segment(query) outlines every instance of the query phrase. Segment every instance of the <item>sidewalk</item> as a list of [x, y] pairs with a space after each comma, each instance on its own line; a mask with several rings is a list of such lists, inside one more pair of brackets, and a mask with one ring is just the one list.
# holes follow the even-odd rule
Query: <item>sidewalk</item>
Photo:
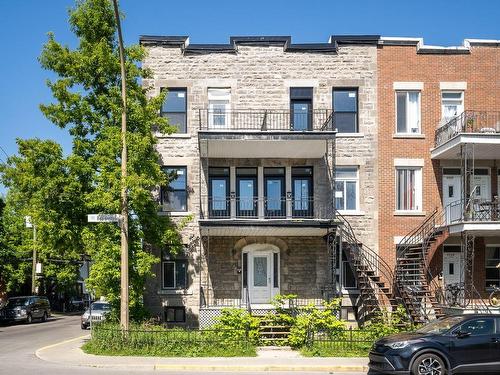
[[296, 352], [289, 353], [279, 350], [270, 352], [266, 350], [257, 357], [251, 357], [237, 358], [233, 357], [189, 358], [130, 357], [108, 356], [99, 356], [86, 354], [79, 348], [90, 335], [86, 335], [42, 348], [36, 351], [36, 356], [44, 361], [69, 366], [91, 367], [136, 370], [213, 371], [299, 371], [346, 372], [366, 372], [368, 359], [364, 358], [309, 358], [299, 357]]

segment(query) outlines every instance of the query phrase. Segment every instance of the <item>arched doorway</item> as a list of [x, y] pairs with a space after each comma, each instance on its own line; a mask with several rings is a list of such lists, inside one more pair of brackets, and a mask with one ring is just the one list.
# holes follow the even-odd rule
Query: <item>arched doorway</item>
[[275, 245], [263, 243], [256, 243], [245, 246], [242, 250], [242, 263], [243, 267], [242, 274], [242, 287], [244, 299], [252, 304], [269, 304], [274, 296], [280, 293], [280, 249]]

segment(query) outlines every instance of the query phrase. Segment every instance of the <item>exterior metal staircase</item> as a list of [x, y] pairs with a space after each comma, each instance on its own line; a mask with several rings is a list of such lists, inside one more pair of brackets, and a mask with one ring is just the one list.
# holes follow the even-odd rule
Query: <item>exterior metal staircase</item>
[[440, 288], [435, 283], [431, 270], [430, 263], [439, 246], [448, 238], [448, 232], [446, 224], [445, 211], [440, 211], [436, 209], [420, 226], [405, 236], [401, 241], [397, 250], [397, 255], [394, 285], [398, 295], [403, 303], [412, 322], [419, 324], [443, 316], [442, 300], [435, 297], [440, 294]]
[[340, 222], [342, 245], [357, 281], [359, 292], [360, 292], [357, 316], [359, 322], [363, 322], [382, 315], [390, 313], [395, 304], [392, 291], [391, 285], [393, 278], [393, 270], [376, 252], [365, 245], [358, 240], [350, 224], [341, 214], [337, 212], [336, 217]]

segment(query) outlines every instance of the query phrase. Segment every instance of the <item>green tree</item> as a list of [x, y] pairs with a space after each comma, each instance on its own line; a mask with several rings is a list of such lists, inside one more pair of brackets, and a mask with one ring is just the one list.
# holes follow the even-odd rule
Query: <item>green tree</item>
[[43, 272], [46, 282], [45, 287], [55, 284], [62, 290], [73, 287], [78, 277], [79, 262], [82, 250], [81, 232], [83, 216], [82, 207], [81, 184], [77, 176], [73, 175], [70, 168], [71, 158], [63, 158], [62, 149], [56, 142], [36, 139], [23, 140], [17, 139], [18, 155], [9, 157], [5, 164], [0, 165], [0, 173], [3, 183], [8, 189], [2, 222], [3, 230], [0, 230], [1, 256], [0, 273], [3, 283], [8, 291], [20, 291], [22, 285], [31, 283], [33, 239], [32, 232], [25, 227], [24, 216], [30, 216], [37, 229], [37, 259], [43, 264]]
[[[78, 39], [78, 45], [72, 49], [57, 42], [51, 33], [39, 59], [42, 67], [55, 73], [59, 78], [47, 82], [55, 99], [54, 103], [41, 105], [41, 110], [49, 120], [58, 126], [68, 130], [73, 139], [73, 153], [71, 159], [71, 168], [74, 174], [79, 176], [82, 189], [82, 211], [86, 213], [120, 213], [120, 122], [121, 118], [120, 69], [115, 20], [110, 0], [80, 0], [69, 12], [69, 26]], [[150, 253], [144, 243], [157, 246], [178, 241], [177, 231], [168, 218], [158, 216], [158, 204], [151, 192], [158, 186], [166, 183], [166, 178], [159, 165], [160, 157], [155, 147], [156, 139], [153, 134], [154, 128], [166, 134], [174, 131], [159, 114], [164, 95], [151, 96], [148, 89], [141, 86], [142, 79], [150, 77], [150, 73], [139, 65], [146, 53], [140, 45], [126, 47], [127, 95], [127, 142], [129, 153], [127, 186], [129, 197], [129, 222], [130, 300], [132, 306], [139, 306], [143, 292], [145, 279], [151, 275], [151, 266], [159, 260]], [[115, 224], [102, 223], [83, 225], [81, 238], [83, 249], [93, 259], [88, 285], [99, 295], [107, 296], [112, 303], [117, 303], [119, 296], [120, 274], [120, 240], [119, 229]]]

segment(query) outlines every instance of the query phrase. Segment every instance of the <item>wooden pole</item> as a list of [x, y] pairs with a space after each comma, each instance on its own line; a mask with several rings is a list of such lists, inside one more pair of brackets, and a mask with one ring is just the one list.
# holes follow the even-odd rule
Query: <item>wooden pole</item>
[[122, 34], [117, 0], [113, 0], [113, 3], [118, 35], [119, 49], [121, 72], [121, 86], [122, 104], [121, 127], [122, 155], [121, 153], [121, 218], [120, 222], [121, 232], [121, 293], [120, 316], [121, 329], [128, 332], [129, 326], [129, 290], [128, 261], [128, 209], [127, 186], [127, 146], [126, 142], [127, 120], [126, 113], [127, 109], [126, 96], [126, 77], [124, 51]]

